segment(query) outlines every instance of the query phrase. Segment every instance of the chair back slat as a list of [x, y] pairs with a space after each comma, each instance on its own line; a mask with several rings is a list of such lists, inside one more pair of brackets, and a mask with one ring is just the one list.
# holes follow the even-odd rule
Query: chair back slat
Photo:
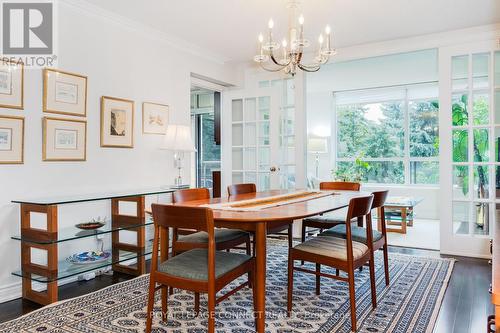
[[227, 187], [229, 197], [230, 196], [244, 194], [251, 193], [255, 193], [256, 191], [256, 185], [253, 183], [246, 183], [242, 184], [237, 184], [231, 185]]
[[210, 199], [210, 193], [208, 189], [206, 188], [196, 188], [192, 189], [186, 189], [175, 191], [173, 194], [173, 203], [179, 203], [183, 202], [199, 200]]
[[349, 203], [349, 207], [346, 221], [347, 225], [353, 218], [362, 217], [370, 213], [371, 211], [373, 199], [374, 195], [367, 195], [369, 196], [356, 197], [351, 199]]
[[384, 206], [385, 203], [389, 192], [388, 190], [383, 190], [385, 191], [378, 191], [372, 192], [373, 196], [374, 196], [372, 206], [371, 208], [374, 209]]
[[338, 190], [355, 191], [359, 191], [360, 189], [361, 184], [360, 183], [352, 182], [321, 182], [320, 185], [320, 190]]
[[200, 231], [213, 231], [213, 213], [211, 209], [204, 207], [189, 207], [160, 204], [152, 204], [153, 217], [155, 225], [165, 228], [175, 228], [190, 229]]

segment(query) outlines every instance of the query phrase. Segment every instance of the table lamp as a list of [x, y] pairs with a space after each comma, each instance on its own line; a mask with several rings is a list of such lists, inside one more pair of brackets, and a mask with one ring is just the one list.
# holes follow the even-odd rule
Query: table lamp
[[319, 176], [319, 154], [324, 154], [328, 153], [328, 141], [326, 137], [309, 137], [308, 142], [308, 152], [312, 154], [315, 154], [315, 175], [317, 179]]
[[172, 124], [167, 126], [165, 137], [160, 149], [174, 151], [174, 165], [178, 170], [178, 176], [175, 178], [174, 187], [178, 188], [187, 187], [183, 182], [181, 174], [182, 166], [182, 161], [184, 157], [184, 152], [194, 152], [196, 151], [191, 135], [191, 127], [184, 125], [176, 125]]

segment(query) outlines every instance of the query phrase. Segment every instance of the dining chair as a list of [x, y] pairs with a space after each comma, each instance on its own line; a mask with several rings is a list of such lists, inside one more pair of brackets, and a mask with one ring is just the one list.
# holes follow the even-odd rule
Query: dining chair
[[[372, 238], [373, 242], [369, 243], [367, 239], [367, 232], [365, 227], [360, 227], [356, 225], [351, 226], [352, 241], [360, 242], [367, 245], [372, 253], [380, 249], [384, 250], [383, 251], [384, 262], [385, 280], [386, 285], [389, 285], [388, 247], [387, 240], [387, 233], [386, 229], [384, 205], [389, 192], [387, 189], [383, 191], [378, 191], [372, 192], [373, 200], [371, 210], [377, 209], [379, 214], [378, 218], [381, 226], [381, 231], [376, 230], [372, 230]], [[345, 223], [333, 227], [323, 232], [318, 236], [330, 236], [342, 238], [346, 239], [347, 231]], [[366, 223], [371, 223], [371, 213], [368, 214]]]
[[[162, 289], [162, 317], [165, 321], [168, 309], [167, 304], [168, 293], [166, 291], [167, 287], [183, 289], [195, 292], [195, 315], [199, 314], [199, 293], [208, 293], [208, 332], [213, 333], [215, 329], [215, 306], [219, 303], [245, 287], [254, 279], [255, 260], [252, 256], [240, 253], [217, 251], [216, 245], [213, 213], [211, 209], [202, 207], [191, 207], [168, 205], [152, 204], [152, 208], [154, 220], [154, 238], [148, 298], [146, 332], [151, 333], [156, 290]], [[168, 235], [170, 228], [199, 230], [206, 233], [208, 240], [206, 248], [197, 248], [186, 251], [159, 263], [158, 249], [168, 240], [160, 239], [161, 235]], [[224, 288], [230, 283], [244, 274], [248, 274], [249, 279], [217, 299], [216, 293]]]
[[[328, 213], [303, 219], [302, 224], [302, 228], [301, 241], [304, 242], [306, 238], [307, 234], [307, 228], [312, 228], [319, 229], [320, 234], [324, 230], [332, 227], [338, 224], [344, 223], [347, 211], [345, 210], [341, 210], [334, 212]], [[320, 182], [320, 190], [332, 190], [359, 191], [361, 184], [356, 182]]]
[[[267, 229], [268, 234], [272, 234], [283, 235], [287, 236], [288, 240], [288, 244], [289, 248], [293, 246], [293, 221], [286, 221], [281, 223], [271, 224], [273, 225], [268, 224], [268, 231]], [[253, 193], [257, 192], [255, 183], [244, 183], [242, 184], [237, 184], [231, 185], [227, 187], [229, 197], [233, 196]], [[252, 246], [254, 247], [253, 251], [255, 254], [255, 241]], [[283, 233], [286, 229], [287, 233]]]
[[[174, 256], [179, 253], [196, 248], [206, 248], [208, 245], [208, 233], [201, 231], [191, 230], [184, 228], [173, 228], [172, 243], [172, 255]], [[249, 256], [251, 253], [251, 248], [250, 233], [236, 229], [221, 229], [215, 229], [214, 236], [215, 234], [216, 250], [229, 250], [243, 244], [245, 245], [246, 252]], [[196, 188], [194, 189], [186, 189], [177, 191], [173, 193], [173, 203], [181, 203], [190, 201], [210, 199], [210, 194], [208, 188]]]
[[[357, 324], [356, 319], [355, 282], [354, 270], [368, 262], [370, 269], [371, 294], [372, 308], [376, 307], [375, 271], [372, 253], [368, 247], [364, 243], [353, 241], [350, 221], [354, 218], [366, 218], [370, 212], [373, 200], [373, 195], [357, 197], [350, 200], [347, 215], [345, 220], [346, 230], [346, 239], [330, 236], [314, 237], [290, 249], [289, 253], [288, 270], [288, 282], [287, 305], [288, 315], [290, 316], [292, 309], [292, 304], [293, 282], [294, 271], [299, 271], [316, 275], [316, 294], [320, 295], [320, 278], [325, 277], [343, 281], [348, 283], [349, 287], [350, 307], [352, 331], [356, 331]], [[321, 272], [321, 265], [325, 265], [331, 267], [342, 270], [347, 273], [347, 277]], [[301, 267], [295, 267], [294, 260], [302, 260], [308, 262], [316, 263], [316, 269], [312, 270]], [[371, 224], [367, 223], [367, 240], [372, 243], [372, 231]]]

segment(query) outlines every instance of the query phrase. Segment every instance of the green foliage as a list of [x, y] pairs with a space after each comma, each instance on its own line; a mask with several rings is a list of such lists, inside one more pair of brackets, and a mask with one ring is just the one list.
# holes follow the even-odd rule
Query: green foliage
[[366, 173], [370, 171], [371, 167], [369, 164], [361, 159], [361, 156], [356, 158], [354, 163], [350, 165], [345, 165], [332, 170], [332, 178], [337, 181], [354, 182], [360, 182], [364, 180]]

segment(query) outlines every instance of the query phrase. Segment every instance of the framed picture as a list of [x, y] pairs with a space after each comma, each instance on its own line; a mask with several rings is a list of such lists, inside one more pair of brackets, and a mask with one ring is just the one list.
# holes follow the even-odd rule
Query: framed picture
[[24, 117], [4, 116], [0, 116], [0, 164], [22, 164], [24, 161]]
[[43, 120], [43, 161], [86, 161], [86, 137], [87, 125], [86, 121], [80, 120], [74, 120], [58, 118], [44, 117]]
[[82, 75], [46, 68], [43, 75], [43, 111], [49, 113], [53, 113], [84, 117], [86, 116], [87, 94], [87, 77]]
[[133, 148], [134, 113], [134, 101], [130, 100], [105, 96], [101, 96], [101, 147], [129, 148]]
[[167, 126], [169, 117], [169, 106], [161, 104], [152, 103], [148, 102], [144, 102], [142, 106], [143, 116], [143, 134], [160, 134], [164, 135], [166, 131]]
[[4, 108], [19, 109], [23, 109], [24, 95], [24, 64], [21, 62], [15, 62], [5, 59], [0, 59], [0, 107]]

